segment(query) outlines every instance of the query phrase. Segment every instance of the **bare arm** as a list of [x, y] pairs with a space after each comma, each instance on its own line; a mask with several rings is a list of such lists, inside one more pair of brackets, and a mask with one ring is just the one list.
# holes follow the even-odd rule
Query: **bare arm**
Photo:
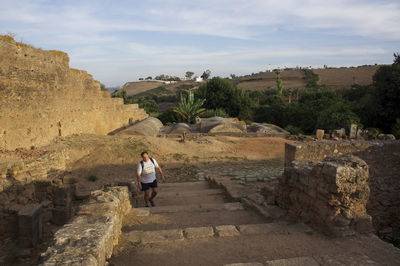
[[157, 168], [160, 173], [163, 180], [164, 181], [165, 181], [165, 177], [163, 172], [160, 166], [157, 167]]

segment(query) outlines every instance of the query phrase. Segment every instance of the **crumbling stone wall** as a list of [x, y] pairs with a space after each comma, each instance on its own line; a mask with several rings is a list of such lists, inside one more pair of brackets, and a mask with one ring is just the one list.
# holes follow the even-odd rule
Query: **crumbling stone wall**
[[372, 216], [373, 226], [377, 234], [381, 237], [393, 240], [400, 239], [400, 209], [400, 180], [399, 176], [400, 170], [400, 141], [395, 140], [389, 141], [371, 141], [315, 142], [286, 144], [285, 149], [285, 166], [289, 167], [294, 160], [310, 160], [316, 162], [322, 161], [325, 157], [336, 157], [345, 154], [353, 154], [365, 161], [369, 167], [369, 182], [370, 196], [367, 205], [367, 213]]
[[367, 164], [359, 158], [354, 156], [345, 156], [334, 158], [328, 158], [320, 162], [304, 161], [293, 161], [290, 166], [286, 167], [282, 178], [279, 185], [280, 193], [278, 200], [278, 204], [282, 207], [288, 210], [288, 215], [293, 218], [310, 224], [326, 233], [337, 236], [351, 235], [356, 231], [364, 233], [370, 232], [372, 228], [371, 218], [367, 213], [366, 206], [369, 195], [369, 190], [368, 181], [369, 173]]
[[38, 146], [48, 143], [57, 136], [64, 136], [77, 133], [85, 133], [106, 134], [116, 129], [147, 117], [146, 113], [135, 104], [124, 105], [122, 98], [111, 98], [109, 91], [101, 90], [99, 82], [94, 80], [91, 75], [84, 71], [69, 68], [69, 59], [66, 53], [58, 51], [48, 51], [37, 49], [25, 44], [16, 42], [11, 37], [0, 35], [0, 149], [14, 149], [20, 147]]
[[42, 265], [91, 265], [96, 266], [101, 265], [105, 265], [107, 259], [111, 257], [114, 246], [118, 244], [119, 237], [121, 233], [122, 221], [123, 218], [131, 208], [129, 197], [129, 192], [127, 187], [111, 187], [106, 190], [99, 190], [92, 192], [89, 202], [80, 206], [76, 217], [69, 223], [65, 225], [54, 234], [54, 244], [48, 248], [46, 252], [42, 255]]

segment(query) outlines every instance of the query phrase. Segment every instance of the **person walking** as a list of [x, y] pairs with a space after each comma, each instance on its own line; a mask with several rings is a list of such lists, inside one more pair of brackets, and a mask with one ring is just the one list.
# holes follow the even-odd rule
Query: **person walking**
[[141, 153], [142, 160], [138, 163], [137, 168], [137, 185], [140, 190], [144, 192], [144, 198], [145, 206], [149, 208], [149, 202], [154, 208], [155, 204], [154, 199], [158, 193], [157, 189], [158, 185], [156, 175], [156, 170], [158, 170], [161, 176], [163, 181], [165, 181], [165, 177], [163, 172], [161, 168], [158, 164], [156, 160], [148, 155], [148, 152], [145, 151]]

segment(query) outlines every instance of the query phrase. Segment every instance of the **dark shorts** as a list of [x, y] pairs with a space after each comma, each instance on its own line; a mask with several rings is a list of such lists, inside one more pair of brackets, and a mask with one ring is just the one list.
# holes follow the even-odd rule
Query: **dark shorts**
[[157, 188], [158, 186], [157, 180], [155, 180], [151, 183], [143, 183], [141, 182], [142, 189], [140, 190], [145, 191], [151, 188]]

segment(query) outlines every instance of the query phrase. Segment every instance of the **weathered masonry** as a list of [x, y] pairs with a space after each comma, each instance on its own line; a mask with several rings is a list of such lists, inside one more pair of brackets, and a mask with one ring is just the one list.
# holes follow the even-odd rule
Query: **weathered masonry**
[[380, 237], [390, 239], [400, 239], [400, 208], [399, 204], [400, 200], [400, 141], [392, 141], [354, 141], [332, 142], [317, 142], [286, 144], [285, 151], [285, 171], [281, 184], [281, 206], [289, 210], [292, 216], [308, 221], [320, 227], [324, 225], [330, 227], [325, 229], [339, 230], [341, 234], [346, 234], [350, 228], [359, 231], [369, 231], [368, 220], [372, 218], [373, 229]]
[[146, 113], [135, 104], [124, 105], [121, 98], [111, 98], [109, 91], [101, 90], [99, 82], [93, 79], [91, 75], [84, 71], [69, 68], [69, 58], [66, 53], [58, 51], [46, 51], [15, 41], [11, 36], [0, 36], [0, 149], [28, 148], [32, 146], [38, 146], [49, 143], [54, 137], [82, 133], [106, 134], [116, 129], [147, 117]]

